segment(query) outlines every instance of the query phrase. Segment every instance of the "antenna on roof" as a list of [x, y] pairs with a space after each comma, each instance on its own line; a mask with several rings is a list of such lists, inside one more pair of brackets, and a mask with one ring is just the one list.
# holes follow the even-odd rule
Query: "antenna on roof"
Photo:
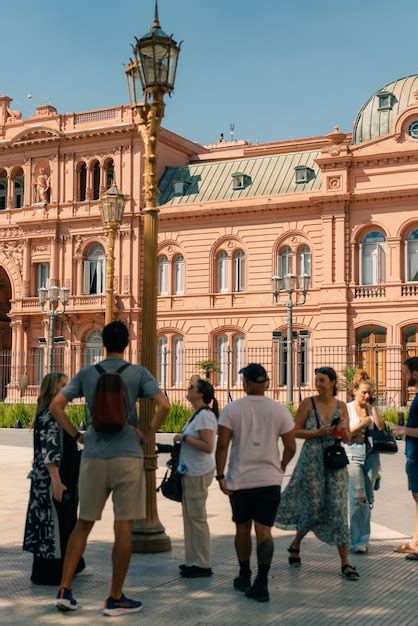
[[230, 123], [230, 140], [233, 141], [234, 141], [234, 133], [235, 125], [234, 123]]

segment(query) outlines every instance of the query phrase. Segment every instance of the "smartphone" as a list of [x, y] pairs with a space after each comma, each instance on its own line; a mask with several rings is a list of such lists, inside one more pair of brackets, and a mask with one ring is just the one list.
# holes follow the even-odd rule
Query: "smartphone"
[[330, 426], [332, 427], [337, 426], [340, 421], [341, 418], [340, 417], [336, 417], [331, 421]]

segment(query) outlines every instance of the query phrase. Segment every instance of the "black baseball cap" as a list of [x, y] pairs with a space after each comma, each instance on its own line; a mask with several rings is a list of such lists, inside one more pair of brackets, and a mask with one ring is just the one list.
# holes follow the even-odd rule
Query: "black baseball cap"
[[251, 363], [244, 367], [238, 372], [243, 375], [248, 381], [256, 383], [264, 383], [270, 380], [265, 369], [261, 364], [255, 363]]

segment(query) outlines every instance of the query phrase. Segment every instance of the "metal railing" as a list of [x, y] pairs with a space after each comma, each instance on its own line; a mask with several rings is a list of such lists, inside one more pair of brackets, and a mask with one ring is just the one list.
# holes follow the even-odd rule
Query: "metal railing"
[[[232, 399], [242, 397], [243, 393], [239, 370], [248, 362], [258, 362], [263, 364], [270, 376], [269, 396], [281, 402], [286, 402], [287, 392], [287, 347], [284, 341], [276, 341], [269, 347], [251, 347], [243, 350], [196, 348], [171, 351], [165, 349], [157, 355], [157, 379], [171, 402], [184, 403], [191, 376], [198, 374], [209, 379], [215, 386], [217, 398], [222, 406]], [[412, 396], [402, 376], [402, 363], [405, 358], [418, 355], [418, 345], [396, 346], [313, 346], [296, 338], [293, 347], [293, 375], [295, 404], [315, 393], [315, 368], [323, 366], [331, 366], [336, 370], [339, 380], [338, 397], [343, 400], [350, 399], [350, 380], [356, 367], [365, 368], [374, 383], [379, 406], [398, 407], [407, 405]], [[47, 354], [42, 348], [23, 353], [0, 351], [0, 401], [11, 402], [35, 402], [40, 382], [47, 369]], [[83, 349], [56, 346], [54, 353], [54, 370], [64, 372], [70, 379], [82, 367], [95, 363], [103, 358], [103, 349], [94, 347]], [[125, 355], [132, 363], [138, 363], [138, 356], [134, 351]]]

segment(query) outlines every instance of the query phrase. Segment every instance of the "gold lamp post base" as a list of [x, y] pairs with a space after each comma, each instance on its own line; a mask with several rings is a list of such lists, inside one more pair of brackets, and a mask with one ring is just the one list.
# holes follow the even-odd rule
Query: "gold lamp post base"
[[165, 532], [164, 527], [160, 524], [157, 526], [148, 525], [145, 519], [134, 522], [132, 537], [133, 552], [140, 553], [150, 554], [170, 551], [172, 547], [170, 537]]

